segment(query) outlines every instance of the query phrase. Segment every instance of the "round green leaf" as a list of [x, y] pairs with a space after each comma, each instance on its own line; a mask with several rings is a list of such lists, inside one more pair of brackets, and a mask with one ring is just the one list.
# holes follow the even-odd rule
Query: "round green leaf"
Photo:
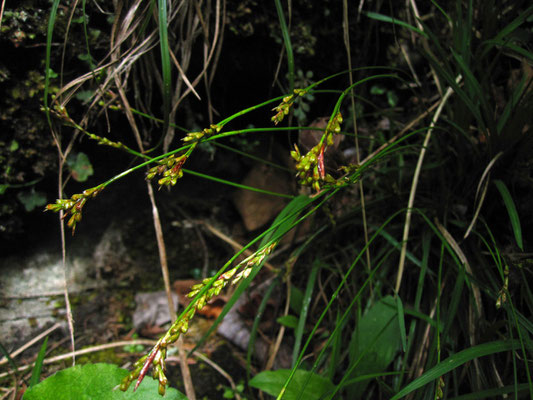
[[93, 364], [79, 365], [60, 371], [27, 390], [24, 395], [23, 400], [108, 400], [138, 399], [155, 400], [163, 399], [186, 400], [186, 396], [172, 388], [167, 388], [165, 396], [159, 396], [158, 391], [158, 382], [148, 377], [142, 383], [135, 393], [132, 384], [126, 393], [116, 389], [123, 377], [127, 375], [128, 371], [111, 364]]
[[92, 166], [87, 155], [83, 153], [78, 153], [74, 159], [74, 157], [67, 159], [67, 163], [72, 172], [72, 176], [75, 180], [79, 182], [83, 182], [87, 180], [89, 176], [93, 175], [94, 171]]
[[17, 197], [24, 206], [26, 211], [30, 212], [37, 207], [40, 207], [46, 204], [46, 199], [45, 195], [41, 192], [35, 190], [35, 187], [30, 190], [17, 193]]

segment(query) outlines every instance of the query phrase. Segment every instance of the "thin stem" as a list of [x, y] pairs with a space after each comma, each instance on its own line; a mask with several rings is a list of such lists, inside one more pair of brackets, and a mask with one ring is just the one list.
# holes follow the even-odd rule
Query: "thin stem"
[[[68, 290], [68, 286], [66, 256], [66, 245], [63, 209], [59, 214], [60, 233], [61, 243], [62, 264], [63, 278], [63, 288], [68, 325], [72, 352], [72, 365], [75, 366], [75, 349], [74, 324]], [[58, 185], [58, 193], [59, 199], [63, 199], [63, 173], [62, 173], [65, 160], [60, 151], [58, 154], [59, 158]]]
[[[412, 182], [407, 208], [402, 239], [402, 245], [395, 288], [395, 293], [399, 293], [405, 265], [405, 261], [411, 220], [415, 196], [421, 170], [425, 155], [431, 136], [433, 130], [445, 104], [453, 92], [453, 88], [449, 87], [442, 99], [436, 111], [432, 120], [421, 149], [419, 155]], [[459, 75], [456, 80], [456, 82], [460, 82], [461, 76]]]
[[[349, 73], [348, 72], [350, 86], [353, 86], [353, 75], [351, 57], [349, 30], [348, 7], [347, 0], [343, 0], [343, 20], [344, 42], [346, 49]], [[352, 111], [352, 115], [356, 153], [356, 163], [360, 166], [360, 152], [358, 136], [355, 96], [354, 97], [353, 88], [350, 92], [350, 96]], [[360, 197], [363, 225], [365, 245], [368, 244], [368, 229], [363, 181], [359, 180], [358, 185]], [[370, 272], [372, 268], [371, 263], [370, 250], [367, 245], [365, 253], [367, 266], [367, 271]], [[370, 291], [372, 294], [372, 283], [370, 283]]]

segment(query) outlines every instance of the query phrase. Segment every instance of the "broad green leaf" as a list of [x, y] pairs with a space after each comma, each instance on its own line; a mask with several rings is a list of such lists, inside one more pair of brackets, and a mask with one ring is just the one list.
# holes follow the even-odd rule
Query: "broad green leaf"
[[172, 388], [167, 388], [165, 396], [159, 396], [158, 391], [158, 381], [146, 378], [134, 393], [132, 384], [126, 393], [118, 389], [114, 390], [120, 383], [122, 378], [127, 375], [128, 371], [111, 364], [93, 364], [79, 365], [60, 371], [27, 390], [24, 395], [23, 400], [104, 400], [135, 399], [154, 400], [163, 399], [186, 400], [186, 396]]
[[[350, 364], [357, 364], [351, 377], [355, 378], [359, 376], [383, 372], [393, 360], [396, 355], [401, 348], [401, 339], [400, 328], [398, 318], [398, 308], [396, 300], [392, 296], [387, 296], [374, 304], [362, 318], [357, 325], [350, 344]], [[349, 387], [350, 398], [361, 398], [370, 380], [366, 380], [356, 383]]]
[[75, 157], [71, 157], [67, 159], [67, 164], [71, 170], [72, 176], [75, 180], [79, 182], [83, 182], [87, 180], [89, 176], [93, 175], [94, 171], [92, 166], [87, 155], [81, 152]]
[[[319, 399], [334, 387], [331, 381], [326, 378], [311, 372], [299, 369], [296, 372], [287, 388], [283, 397], [284, 400], [295, 400], [300, 398], [308, 400]], [[281, 369], [274, 371], [265, 371], [258, 374], [250, 380], [250, 386], [261, 390], [273, 396], [277, 396], [282, 389], [284, 384], [289, 377], [290, 370], [286, 369]], [[301, 388], [304, 388], [301, 394]]]

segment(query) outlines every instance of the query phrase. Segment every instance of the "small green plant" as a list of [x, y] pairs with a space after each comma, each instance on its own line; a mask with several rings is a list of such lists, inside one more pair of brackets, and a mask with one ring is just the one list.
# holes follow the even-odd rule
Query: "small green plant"
[[233, 399], [237, 398], [237, 396], [242, 400], [247, 400], [246, 396], [244, 394], [245, 387], [244, 382], [238, 382], [240, 383], [236, 384], [234, 389], [230, 387], [226, 386], [222, 387], [223, 391], [222, 397], [225, 399]]
[[396, 107], [398, 104], [398, 97], [394, 91], [386, 89], [384, 86], [380, 85], [373, 85], [370, 90], [370, 94], [375, 95], [381, 96], [385, 95], [387, 102], [390, 107]]
[[[142, 344], [138, 344], [136, 345], [127, 345], [123, 347], [123, 350], [130, 353], [137, 353], [141, 352], [145, 350], [145, 346], [141, 345]], [[136, 339], [139, 337], [137, 333], [136, 333], [132, 335], [132, 339]]]

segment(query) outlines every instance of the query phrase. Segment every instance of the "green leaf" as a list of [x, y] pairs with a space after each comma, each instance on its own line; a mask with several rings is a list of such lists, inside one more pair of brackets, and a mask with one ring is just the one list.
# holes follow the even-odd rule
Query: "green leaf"
[[75, 180], [79, 182], [83, 182], [87, 180], [89, 176], [93, 175], [94, 171], [92, 166], [87, 155], [81, 152], [80, 151], [75, 158], [70, 156], [67, 160], [67, 165], [71, 170], [72, 176]]
[[30, 212], [37, 207], [41, 207], [46, 203], [46, 199], [45, 195], [41, 192], [36, 191], [33, 187], [32, 189], [28, 191], [18, 192], [17, 197], [24, 206], [26, 211]]
[[78, 18], [72, 19], [72, 23], [80, 24], [87, 23], [88, 17], [87, 15], [83, 15]]
[[17, 371], [17, 366], [15, 362], [7, 350], [2, 344], [0, 341], [0, 352], [7, 360], [13, 371]]
[[298, 314], [301, 312], [303, 302], [303, 298], [304, 294], [302, 290], [296, 287], [292, 287], [291, 290], [290, 305], [290, 309], [294, 312]]
[[302, 304], [302, 309], [297, 320], [297, 326], [295, 332], [295, 341], [293, 347], [293, 362], [292, 366], [296, 365], [303, 337], [305, 330], [305, 326], [310, 307], [313, 297], [313, 291], [318, 273], [318, 272], [324, 265], [322, 261], [317, 258], [313, 263], [313, 265], [310, 274], [309, 274], [305, 293]]
[[28, 387], [32, 387], [39, 383], [43, 362], [46, 352], [47, 344], [48, 340], [48, 336], [47, 336], [44, 341], [41, 347], [33, 369], [31, 379]]
[[82, 53], [78, 55], [77, 58], [82, 61], [89, 62], [91, 61], [91, 58], [90, 54], [84, 53]]
[[[308, 371], [297, 369], [283, 396], [283, 400], [295, 400], [300, 398], [308, 400], [319, 399], [329, 391], [333, 390], [333, 384], [329, 379]], [[273, 371], [265, 371], [258, 374], [250, 380], [250, 386], [261, 390], [273, 396], [277, 396], [280, 392], [286, 380], [289, 378], [290, 370], [284, 369]]]
[[167, 399], [187, 400], [186, 396], [172, 388], [167, 388], [165, 396], [159, 396], [158, 391], [158, 382], [151, 379], [145, 379], [135, 393], [131, 385], [127, 392], [123, 392], [118, 389], [114, 390], [120, 383], [123, 377], [127, 375], [128, 371], [111, 364], [93, 364], [79, 365], [60, 371], [27, 390], [24, 395], [23, 400], [101, 400], [138, 399], [154, 400]]
[[59, 76], [54, 70], [50, 69], [48, 69], [48, 73], [50, 77], [51, 78], [53, 79], [58, 77]]
[[280, 282], [279, 278], [273, 280], [268, 286], [264, 293], [262, 300], [257, 308], [249, 338], [246, 355], [247, 380], [251, 379], [250, 378], [250, 373], [252, 362], [252, 356], [255, 350], [255, 345], [259, 329], [259, 326], [266, 308], [273, 293], [275, 289]]
[[386, 91], [385, 87], [384, 87], [380, 85], [372, 85], [370, 90], [370, 94], [375, 95], [383, 95]]
[[[510, 385], [488, 389], [463, 395], [456, 397], [451, 398], [450, 400], [477, 400], [489, 398], [497, 398], [503, 395], [514, 394], [518, 394], [521, 392], [526, 392], [529, 388], [529, 384], [525, 383], [516, 385]], [[524, 399], [527, 396], [523, 396]]]
[[506, 341], [499, 341], [489, 342], [466, 349], [451, 356], [441, 362], [407, 385], [389, 400], [396, 400], [401, 398], [419, 388], [424, 386], [429, 383], [433, 382], [441, 376], [471, 360], [484, 356], [501, 352], [514, 350], [520, 348], [520, 343], [516, 340], [510, 340]]
[[506, 208], [508, 213], [514, 234], [516, 242], [519, 248], [523, 251], [523, 240], [521, 230], [521, 226], [520, 221], [515, 204], [511, 196], [509, 191], [503, 181], [499, 180], [495, 180], [494, 182], [503, 199]]
[[11, 152], [15, 151], [19, 148], [19, 144], [16, 140], [12, 140], [9, 147], [9, 151]]
[[285, 326], [289, 328], [295, 329], [298, 325], [298, 318], [293, 315], [287, 315], [277, 318], [277, 322], [280, 324]]
[[396, 107], [398, 103], [399, 99], [395, 92], [391, 91], [388, 91], [387, 94], [387, 98], [388, 104], [392, 107]]
[[402, 345], [402, 351], [405, 352], [407, 347], [406, 330], [405, 326], [404, 311], [403, 304], [399, 295], [396, 299], [397, 301], [397, 311], [399, 319], [398, 320], [399, 324], [401, 341]]
[[158, 29], [159, 33], [161, 56], [161, 62], [163, 86], [163, 92], [164, 124], [162, 134], [163, 138], [166, 134], [170, 123], [169, 117], [170, 119], [171, 87], [172, 83], [171, 70], [170, 53], [168, 37], [167, 3], [167, 0], [158, 0], [158, 19], [159, 25]]
[[[396, 301], [392, 296], [388, 296], [375, 303], [361, 319], [357, 326], [351, 341], [349, 349], [350, 355], [350, 364], [357, 364], [351, 377], [384, 372], [388, 366], [392, 361], [401, 347], [401, 339], [400, 328], [398, 318], [398, 306]], [[366, 380], [354, 384], [349, 388], [350, 398], [361, 398], [364, 391], [370, 380]]]
[[50, 116], [50, 112], [48, 104], [48, 97], [50, 89], [50, 80], [58, 75], [50, 68], [51, 60], [51, 53], [53, 33], [58, 7], [61, 0], [53, 0], [52, 6], [50, 10], [50, 13], [47, 30], [46, 52], [45, 59], [45, 85], [44, 89], [43, 98], [44, 107], [48, 123], [51, 129], [52, 127], [52, 121]]
[[78, 100], [85, 104], [90, 102], [89, 101], [93, 98], [94, 94], [94, 91], [92, 90], [81, 90], [83, 91], [78, 91], [74, 97]]
[[418, 28], [396, 18], [381, 14], [373, 12], [362, 12], [369, 18], [384, 22], [392, 23], [406, 28], [421, 35], [422, 36], [427, 38], [427, 34]]

